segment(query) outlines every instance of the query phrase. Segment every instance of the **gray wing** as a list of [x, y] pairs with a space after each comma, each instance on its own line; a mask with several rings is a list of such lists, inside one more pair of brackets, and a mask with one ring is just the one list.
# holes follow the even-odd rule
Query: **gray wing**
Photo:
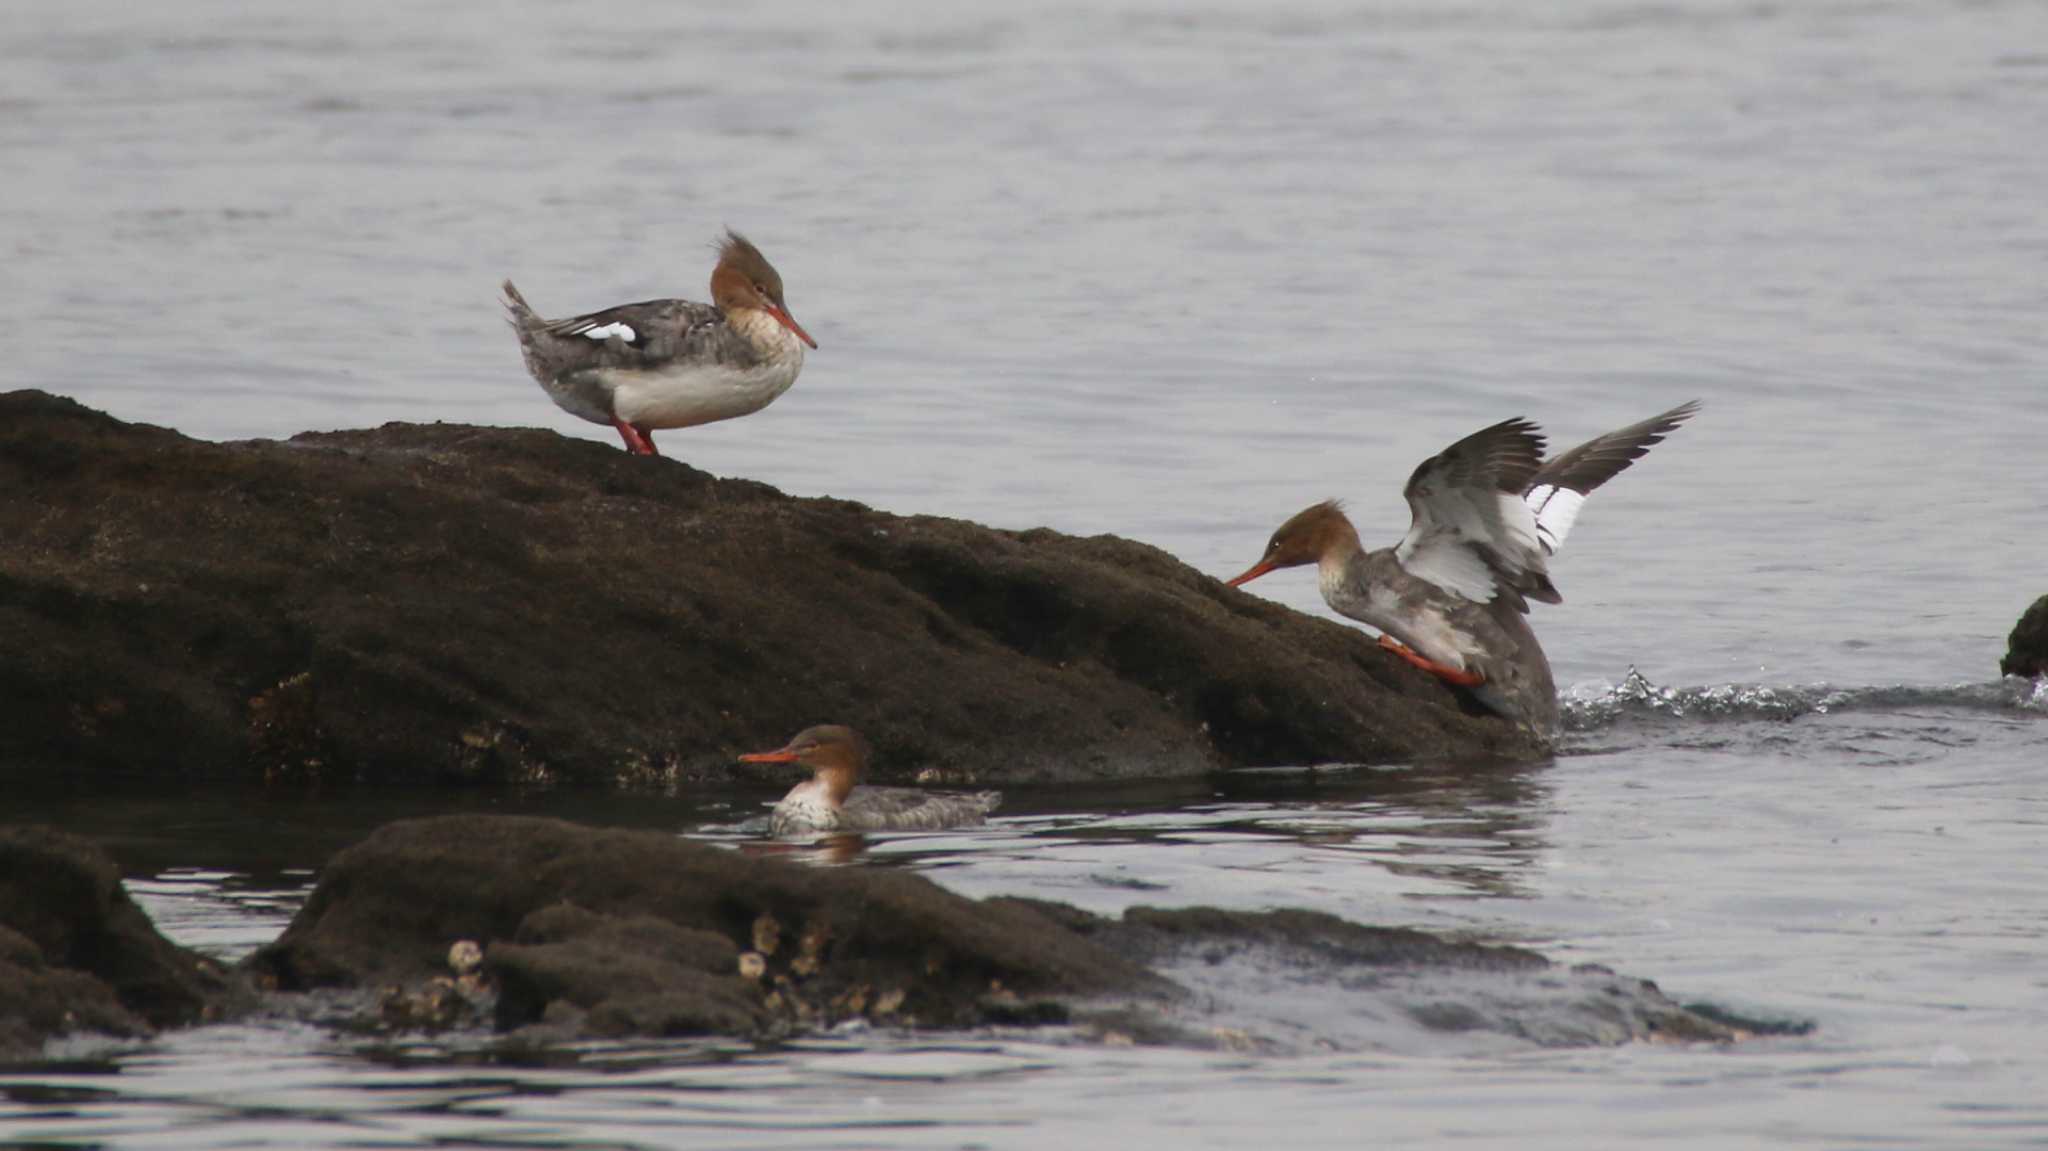
[[655, 370], [677, 359], [749, 367], [759, 358], [752, 345], [729, 326], [722, 312], [711, 305], [679, 299], [649, 300], [562, 319], [546, 320], [534, 314], [507, 283], [508, 306], [534, 372], [552, 379], [596, 369]]
[[1555, 553], [1569, 533], [1586, 496], [1625, 469], [1701, 409], [1697, 399], [1643, 421], [1594, 438], [1548, 461], [1531, 478], [1524, 497], [1535, 519], [1537, 537], [1545, 555]]
[[1001, 794], [993, 791], [972, 793], [932, 792], [908, 788], [872, 787], [864, 785], [856, 789], [843, 804], [841, 826], [856, 830], [937, 830], [982, 824], [988, 812], [999, 806]]
[[1403, 491], [1412, 515], [1411, 527], [1395, 549], [1395, 559], [1406, 572], [1474, 602], [1485, 603], [1504, 594], [1517, 609], [1527, 608], [1523, 596], [1554, 600], [1537, 537], [1535, 516], [1522, 496], [1542, 465], [1545, 440], [1535, 424], [1520, 418], [1506, 420], [1463, 438], [1417, 467]]

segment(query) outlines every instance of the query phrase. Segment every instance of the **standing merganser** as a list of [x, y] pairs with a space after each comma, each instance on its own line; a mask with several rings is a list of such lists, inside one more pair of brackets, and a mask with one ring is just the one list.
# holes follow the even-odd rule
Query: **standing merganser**
[[650, 300], [562, 320], [546, 320], [535, 313], [509, 279], [502, 287], [528, 370], [560, 408], [583, 419], [613, 426], [633, 454], [658, 455], [651, 436], [654, 429], [687, 427], [747, 415], [766, 407], [793, 384], [804, 362], [804, 346], [818, 346], [787, 310], [780, 275], [754, 245], [736, 232], [727, 231], [710, 282], [713, 305], [678, 299]]
[[1700, 409], [1696, 400], [1592, 440], [1544, 463], [1545, 438], [1525, 419], [1506, 420], [1462, 439], [1416, 468], [1403, 491], [1412, 513], [1411, 528], [1395, 547], [1367, 552], [1335, 500], [1305, 508], [1275, 531], [1260, 562], [1228, 582], [1233, 588], [1276, 569], [1316, 563], [1322, 596], [1334, 611], [1381, 629], [1380, 645], [1417, 667], [1468, 689], [1485, 706], [1545, 734], [1556, 726], [1557, 700], [1550, 665], [1525, 618], [1529, 599], [1560, 603], [1545, 562], [1564, 541], [1586, 496], [1639, 458]]
[[779, 750], [738, 756], [742, 763], [799, 763], [814, 769], [813, 778], [792, 788], [773, 810], [771, 829], [777, 836], [815, 831], [932, 830], [982, 824], [1001, 799], [1000, 792], [939, 793], [910, 788], [858, 786], [866, 770], [868, 746], [855, 730], [841, 725], [820, 725], [803, 730]]

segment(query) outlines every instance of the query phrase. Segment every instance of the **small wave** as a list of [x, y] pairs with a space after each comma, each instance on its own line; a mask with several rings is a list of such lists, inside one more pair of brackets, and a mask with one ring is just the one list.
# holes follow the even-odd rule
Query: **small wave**
[[1562, 724], [1567, 731], [1591, 731], [1635, 719], [1688, 719], [1784, 720], [1849, 711], [1893, 711], [1909, 708], [1931, 707], [1953, 710], [2048, 713], [2048, 675], [2031, 680], [2016, 677], [1985, 683], [1944, 686], [1886, 686], [1838, 687], [1826, 684], [1773, 686], [1745, 684], [1681, 687], [1658, 686], [1632, 667], [1620, 684], [1576, 686], [1561, 695]]

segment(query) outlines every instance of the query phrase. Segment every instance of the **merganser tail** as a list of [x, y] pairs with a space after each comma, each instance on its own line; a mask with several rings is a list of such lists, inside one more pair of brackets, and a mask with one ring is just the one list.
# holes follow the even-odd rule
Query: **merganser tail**
[[545, 326], [545, 322], [532, 308], [508, 277], [502, 284], [503, 304], [508, 314], [508, 320], [515, 330], [522, 333]]

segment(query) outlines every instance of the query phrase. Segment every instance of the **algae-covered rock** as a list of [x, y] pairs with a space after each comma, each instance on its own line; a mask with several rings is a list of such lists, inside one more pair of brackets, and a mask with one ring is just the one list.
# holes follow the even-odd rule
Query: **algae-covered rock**
[[287, 932], [249, 961], [263, 983], [286, 992], [327, 987], [398, 987], [385, 1001], [429, 1005], [402, 1015], [400, 1024], [454, 1021], [447, 957], [482, 945], [481, 979], [496, 993], [495, 1027], [527, 1036], [714, 1035], [763, 1038], [848, 1023], [927, 1028], [1067, 1024], [1102, 1039], [1264, 1050], [1401, 1048], [1445, 1035], [1544, 1045], [1612, 1044], [1646, 1039], [1727, 1040], [1740, 1034], [1740, 1021], [1717, 1020], [1669, 1001], [1653, 984], [1595, 967], [1563, 968], [1528, 950], [1442, 938], [1416, 929], [1362, 926], [1311, 910], [1135, 909], [1108, 919], [1066, 905], [1012, 897], [970, 900], [914, 874], [887, 868], [813, 866], [645, 832], [595, 829], [547, 819], [464, 815], [391, 823], [335, 858]]
[[217, 1016], [233, 1000], [233, 983], [216, 963], [168, 942], [128, 898], [113, 860], [91, 842], [45, 826], [0, 827], [0, 1058], [29, 1058], [49, 1037], [84, 1032], [130, 1037]]
[[2001, 661], [2001, 674], [2032, 677], [2048, 673], [2048, 594], [2036, 600], [2023, 614], [2009, 634], [2008, 649]]
[[467, 939], [483, 945], [485, 975], [500, 981], [498, 1023], [509, 1027], [577, 1013], [594, 1033], [752, 1033], [863, 1016], [925, 1026], [958, 1026], [980, 1021], [987, 996], [1166, 995], [1170, 984], [1020, 904], [970, 901], [907, 871], [813, 867], [648, 832], [599, 829], [529, 817], [452, 816], [392, 823], [332, 859], [310, 899], [283, 935], [249, 961], [266, 984], [283, 991], [442, 979], [451, 943]]
[[413, 424], [222, 445], [121, 421], [42, 392], [0, 393], [0, 541], [0, 767], [189, 774], [675, 784], [688, 778], [730, 778], [732, 756], [823, 720], [856, 725], [875, 743], [885, 782], [933, 771], [958, 784], [1193, 775], [1228, 766], [1539, 754], [1530, 737], [1490, 717], [1466, 714], [1451, 691], [1345, 628], [1230, 589], [1154, 548], [1122, 539], [994, 530], [958, 520], [890, 515], [845, 500], [807, 499], [545, 431]]

